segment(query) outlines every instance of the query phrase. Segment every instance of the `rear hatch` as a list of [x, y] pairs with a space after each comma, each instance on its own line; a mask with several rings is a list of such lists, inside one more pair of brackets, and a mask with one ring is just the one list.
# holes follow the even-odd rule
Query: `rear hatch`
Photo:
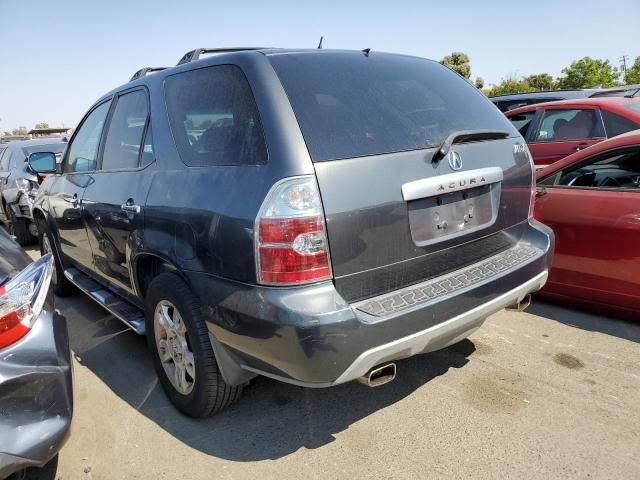
[[313, 160], [327, 222], [327, 230], [336, 289], [350, 302], [382, 294], [457, 269], [503, 250], [517, 242], [517, 229], [507, 229], [527, 220], [530, 200], [532, 169], [521, 137], [508, 120], [480, 93], [461, 77], [436, 62], [413, 57], [379, 53], [339, 52], [324, 51], [316, 53], [294, 53], [270, 56], [271, 61], [285, 88]]

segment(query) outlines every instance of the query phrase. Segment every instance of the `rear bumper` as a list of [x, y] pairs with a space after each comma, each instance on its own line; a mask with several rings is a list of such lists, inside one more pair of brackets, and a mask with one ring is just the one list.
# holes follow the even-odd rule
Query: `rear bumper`
[[523, 299], [528, 293], [538, 290], [544, 285], [550, 265], [553, 240], [552, 231], [532, 220], [511, 250], [525, 251], [515, 262], [513, 252], [505, 252], [444, 276], [358, 303], [349, 304], [341, 297], [330, 282], [304, 287], [282, 289], [240, 284], [202, 274], [188, 273], [190, 285], [199, 294], [222, 372], [229, 383], [236, 384], [246, 380], [248, 374], [260, 374], [302, 386], [325, 387], [347, 382], [365, 374], [371, 368], [382, 363], [440, 349], [464, 339], [479, 327], [488, 316]]
[[12, 473], [28, 467], [42, 467], [56, 455], [67, 440], [71, 422], [73, 406], [72, 393], [72, 372], [66, 319], [53, 310], [53, 294], [50, 293], [42, 313], [29, 333], [21, 340], [2, 351], [0, 365], [0, 478], [4, 478]]

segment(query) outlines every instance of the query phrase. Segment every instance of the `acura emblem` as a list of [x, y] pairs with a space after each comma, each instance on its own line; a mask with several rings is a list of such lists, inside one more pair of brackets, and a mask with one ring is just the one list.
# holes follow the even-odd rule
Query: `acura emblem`
[[450, 151], [448, 155], [448, 161], [450, 166], [452, 170], [460, 170], [462, 167], [462, 161], [461, 157], [459, 153], [455, 151]]

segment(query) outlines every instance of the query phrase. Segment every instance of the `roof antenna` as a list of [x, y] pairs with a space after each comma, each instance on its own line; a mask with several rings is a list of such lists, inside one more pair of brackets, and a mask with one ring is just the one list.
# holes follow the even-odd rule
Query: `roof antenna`
[[364, 53], [365, 57], [369, 57], [369, 54], [371, 50], [371, 48], [366, 48], [361, 51]]
[[323, 37], [322, 35], [321, 37], [317, 48], [320, 49], [322, 49]]

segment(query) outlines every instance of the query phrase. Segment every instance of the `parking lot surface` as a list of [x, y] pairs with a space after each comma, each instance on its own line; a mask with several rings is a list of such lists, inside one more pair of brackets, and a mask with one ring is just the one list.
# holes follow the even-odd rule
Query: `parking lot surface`
[[183, 417], [170, 405], [157, 382], [144, 341], [82, 294], [58, 300], [57, 306], [67, 318], [75, 361], [75, 409], [71, 438], [60, 454], [57, 479], [167, 479], [400, 478], [640, 478], [640, 325], [535, 302], [526, 313], [501, 312], [493, 316], [470, 339], [448, 349], [398, 362], [398, 376], [394, 382], [375, 389], [356, 383], [320, 390], [303, 389], [258, 377], [235, 406], [214, 417], [199, 421]]

